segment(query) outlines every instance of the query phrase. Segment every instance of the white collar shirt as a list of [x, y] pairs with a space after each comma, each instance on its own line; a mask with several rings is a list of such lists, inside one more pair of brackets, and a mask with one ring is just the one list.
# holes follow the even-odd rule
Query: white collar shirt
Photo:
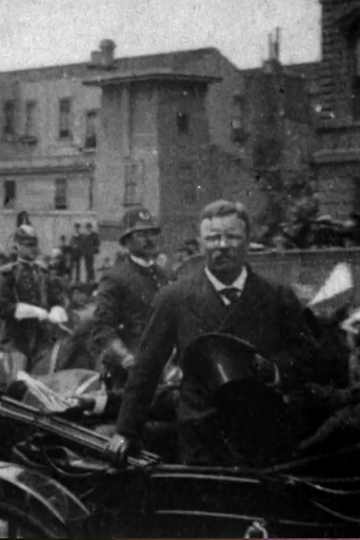
[[205, 267], [205, 273], [210, 282], [213, 286], [216, 291], [221, 295], [222, 300], [227, 307], [231, 303], [224, 295], [222, 297], [221, 292], [226, 289], [233, 288], [237, 289], [241, 293], [242, 293], [247, 277], [248, 273], [246, 267], [244, 266], [240, 274], [234, 282], [230, 285], [226, 285], [217, 279], [207, 267]]
[[131, 260], [136, 264], [145, 268], [149, 268], [154, 266], [154, 262], [150, 260], [146, 260], [142, 258], [134, 256], [135, 255], [130, 255]]

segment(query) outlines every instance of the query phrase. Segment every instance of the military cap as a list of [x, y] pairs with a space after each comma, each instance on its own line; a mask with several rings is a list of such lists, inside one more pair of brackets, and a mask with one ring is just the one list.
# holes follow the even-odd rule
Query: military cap
[[38, 246], [38, 238], [36, 233], [34, 229], [31, 225], [24, 224], [17, 228], [14, 237], [14, 241], [19, 244], [23, 245], [34, 246]]
[[138, 231], [143, 231], [150, 230], [159, 235], [161, 229], [149, 212], [148, 210], [141, 206], [140, 206], [129, 209], [124, 215], [122, 221], [122, 233], [119, 240], [123, 244], [124, 239], [131, 234]]

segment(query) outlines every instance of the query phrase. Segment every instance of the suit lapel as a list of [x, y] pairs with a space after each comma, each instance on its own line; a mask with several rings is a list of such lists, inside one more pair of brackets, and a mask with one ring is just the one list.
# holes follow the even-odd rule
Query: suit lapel
[[192, 289], [193, 294], [189, 295], [189, 309], [199, 318], [204, 322], [209, 331], [213, 331], [218, 329], [222, 321], [227, 314], [227, 310], [226, 307], [218, 294], [207, 278], [203, 268], [197, 273], [194, 279], [194, 286]]

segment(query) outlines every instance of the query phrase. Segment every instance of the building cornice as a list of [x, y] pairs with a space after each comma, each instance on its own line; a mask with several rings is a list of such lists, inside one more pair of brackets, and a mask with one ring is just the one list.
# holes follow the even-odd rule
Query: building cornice
[[18, 165], [8, 164], [4, 165], [4, 162], [0, 163], [0, 176], [31, 176], [36, 175], [59, 174], [77, 173], [86, 172], [92, 172], [94, 167], [93, 163], [58, 164], [36, 165], [38, 166], [26, 165]]
[[323, 150], [313, 153], [313, 162], [320, 165], [322, 164], [326, 164], [360, 162], [360, 148], [348, 148], [344, 149], [331, 149]]
[[320, 132], [324, 132], [338, 130], [360, 130], [360, 121], [355, 121], [351, 118], [341, 118], [343, 119], [321, 120], [316, 122], [314, 128], [315, 126], [316, 131]]

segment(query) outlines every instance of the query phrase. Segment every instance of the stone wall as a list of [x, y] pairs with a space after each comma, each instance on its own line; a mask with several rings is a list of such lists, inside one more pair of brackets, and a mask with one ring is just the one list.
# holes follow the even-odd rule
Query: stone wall
[[[360, 248], [352, 248], [350, 249], [306, 250], [293, 250], [285, 252], [277, 252], [251, 253], [249, 256], [249, 261], [255, 271], [271, 281], [294, 287], [296, 289], [298, 285], [305, 290], [315, 292], [321, 287], [336, 265], [336, 264], [345, 262], [351, 266], [354, 278], [355, 288], [355, 300], [356, 304], [360, 305]], [[183, 276], [187, 275], [203, 264], [203, 256], [196, 256], [184, 265], [180, 275]]]

